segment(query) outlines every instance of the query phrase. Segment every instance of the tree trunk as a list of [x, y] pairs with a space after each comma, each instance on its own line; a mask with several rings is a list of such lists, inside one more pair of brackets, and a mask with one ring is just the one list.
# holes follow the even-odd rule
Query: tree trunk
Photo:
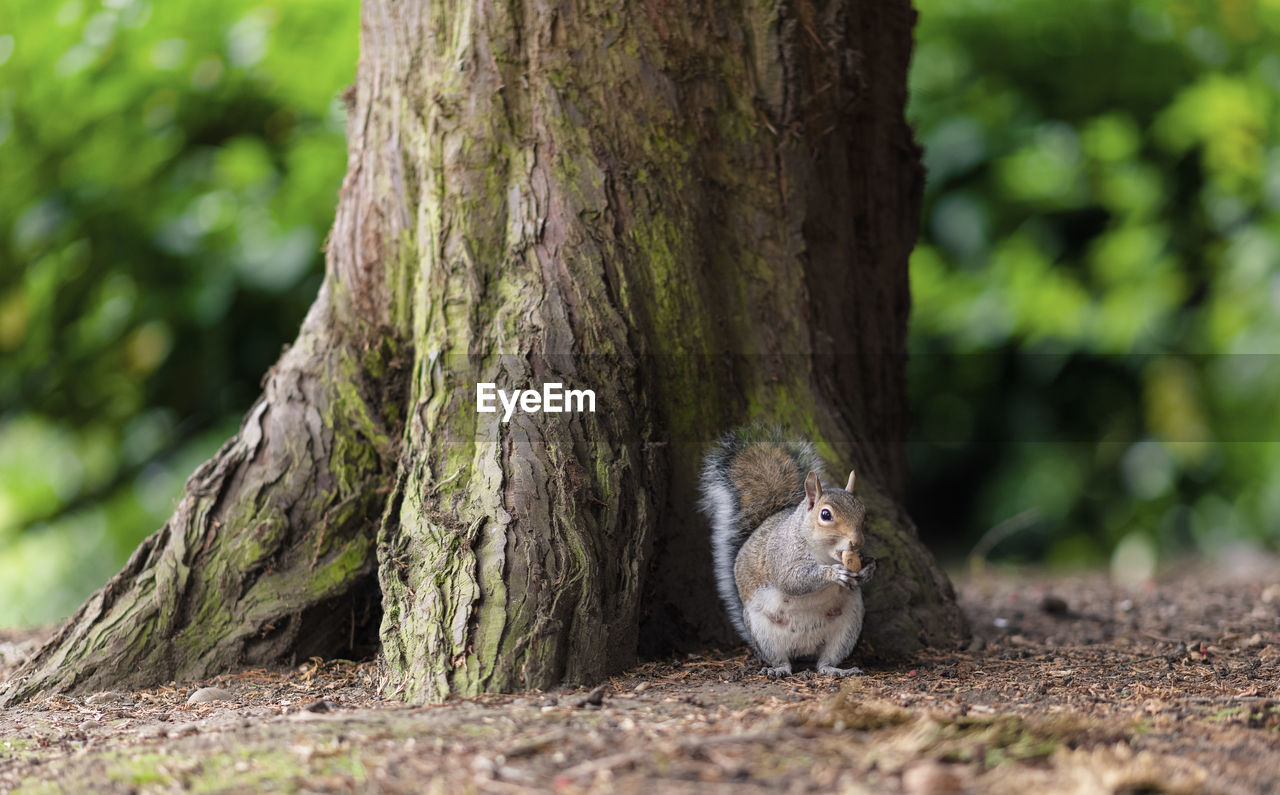
[[[175, 515], [20, 674], [3, 696], [10, 701], [44, 691], [197, 678], [231, 666], [351, 652], [380, 607], [384, 690], [411, 700], [597, 680], [648, 654], [730, 640], [711, 582], [706, 524], [694, 511], [697, 464], [710, 439], [744, 420], [771, 420], [811, 438], [840, 471], [855, 464], [879, 571], [869, 590], [863, 649], [885, 656], [956, 641], [967, 632], [947, 581], [903, 514], [908, 251], [914, 240], [922, 177], [918, 149], [902, 116], [913, 13], [906, 2], [498, 3], [481, 0], [366, 0], [359, 77], [348, 95], [350, 162], [330, 243], [325, 288], [238, 435], [193, 476]], [[596, 394], [596, 413], [479, 413], [475, 393], [480, 381], [508, 391], [556, 382]]]

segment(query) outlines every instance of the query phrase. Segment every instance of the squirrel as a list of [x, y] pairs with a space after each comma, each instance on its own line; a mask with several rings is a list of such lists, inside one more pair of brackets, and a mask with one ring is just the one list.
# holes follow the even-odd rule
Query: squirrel
[[854, 495], [855, 473], [851, 471], [844, 489], [823, 485], [822, 462], [808, 441], [787, 438], [779, 429], [738, 429], [722, 437], [704, 457], [699, 508], [711, 519], [713, 563], [717, 587], [734, 628], [766, 665], [760, 672], [773, 679], [790, 675], [793, 660], [817, 658], [817, 672], [841, 677], [861, 673], [861, 669], [836, 667], [852, 652], [862, 629], [864, 608], [860, 587], [868, 581], [877, 566], [874, 559], [858, 554], [864, 544], [865, 505]]

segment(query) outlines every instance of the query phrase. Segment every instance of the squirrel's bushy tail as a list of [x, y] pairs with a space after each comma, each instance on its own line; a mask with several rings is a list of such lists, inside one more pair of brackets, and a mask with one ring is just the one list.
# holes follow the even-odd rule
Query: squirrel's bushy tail
[[796, 507], [804, 497], [804, 479], [810, 470], [822, 475], [821, 460], [808, 441], [788, 437], [778, 428], [748, 427], [734, 430], [719, 439], [703, 459], [699, 508], [711, 519], [713, 564], [718, 590], [736, 630], [750, 641], [742, 616], [743, 608], [734, 577], [734, 565], [739, 551], [751, 534], [770, 515]]

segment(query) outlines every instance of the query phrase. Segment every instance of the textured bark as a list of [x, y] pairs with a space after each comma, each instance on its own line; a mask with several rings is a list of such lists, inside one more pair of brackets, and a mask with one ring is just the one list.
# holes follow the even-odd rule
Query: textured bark
[[370, 379], [353, 363], [322, 292], [294, 345], [269, 374], [264, 394], [244, 420], [239, 434], [191, 476], [173, 517], [138, 548], [121, 572], [90, 598], [0, 695], [8, 703], [40, 692], [147, 686], [173, 679], [194, 680], [238, 666], [276, 664], [319, 654], [349, 653], [379, 616], [374, 551], [368, 528], [379, 517], [398, 429], [378, 415], [383, 403], [395, 404], [394, 377]]
[[[529, 2], [366, 0], [359, 77], [349, 95], [350, 162], [330, 245], [325, 291], [240, 434], [194, 477], [175, 517], [41, 654], [7, 699], [43, 690], [198, 676], [231, 664], [286, 659], [304, 643], [333, 650], [338, 639], [306, 622], [319, 605], [369, 594], [375, 534], [385, 692], [413, 700], [596, 680], [633, 662], [638, 649], [656, 653], [729, 640], [709, 576], [706, 526], [694, 511], [697, 462], [711, 438], [745, 420], [772, 420], [812, 438], [838, 471], [856, 464], [880, 572], [869, 590], [864, 649], [888, 656], [955, 641], [967, 632], [948, 584], [903, 514], [907, 254], [913, 242], [921, 189], [920, 154], [902, 117], [913, 14], [907, 2]], [[518, 414], [508, 423], [474, 408], [477, 381], [509, 390], [556, 382], [597, 393], [595, 414]], [[106, 660], [122, 648], [148, 667], [113, 670]], [[257, 597], [270, 577], [286, 577], [292, 588]]]

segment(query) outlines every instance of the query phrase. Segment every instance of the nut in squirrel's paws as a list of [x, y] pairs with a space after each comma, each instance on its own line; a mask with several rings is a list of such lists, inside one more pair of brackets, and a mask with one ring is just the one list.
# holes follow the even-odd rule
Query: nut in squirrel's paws
[[858, 552], [852, 550], [848, 550], [841, 553], [841, 562], [844, 567], [853, 572], [857, 572], [861, 569], [862, 565]]
[[861, 586], [870, 580], [876, 569], [877, 559], [871, 556], [861, 556], [855, 552], [843, 552], [841, 558], [843, 567], [850, 572], [847, 584], [851, 587]]

